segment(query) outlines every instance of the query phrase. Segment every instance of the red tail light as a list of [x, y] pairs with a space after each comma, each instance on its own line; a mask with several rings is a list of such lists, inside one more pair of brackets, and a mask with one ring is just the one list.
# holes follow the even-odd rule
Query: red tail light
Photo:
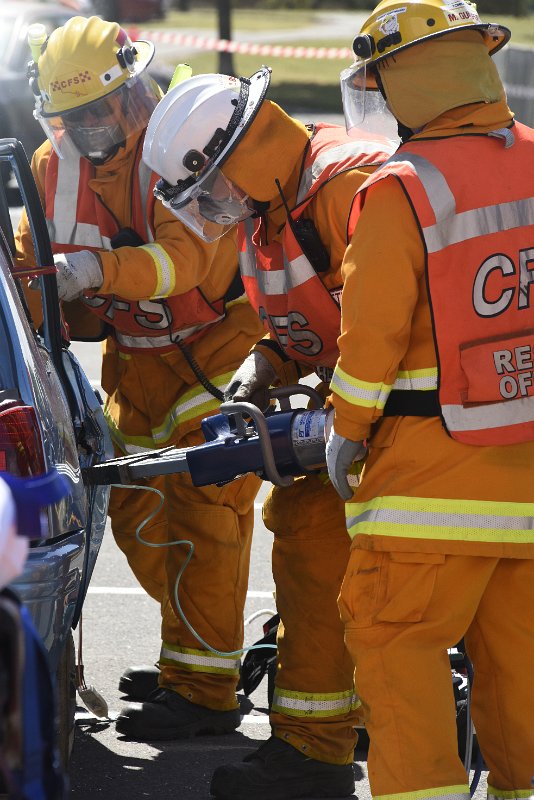
[[30, 406], [23, 406], [19, 405], [0, 411], [0, 471], [5, 471], [15, 475], [24, 476], [45, 474], [45, 463], [40, 432], [34, 408]]

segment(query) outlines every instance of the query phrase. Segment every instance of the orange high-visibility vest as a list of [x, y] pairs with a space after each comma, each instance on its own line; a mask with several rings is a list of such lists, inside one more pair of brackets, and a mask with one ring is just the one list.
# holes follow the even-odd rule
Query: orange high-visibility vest
[[291, 359], [311, 364], [318, 371], [335, 366], [339, 352], [337, 342], [340, 331], [340, 304], [341, 286], [328, 290], [323, 284], [320, 276], [304, 252], [294, 232], [302, 213], [319, 190], [335, 176], [352, 169], [382, 164], [393, 151], [392, 142], [363, 132], [360, 140], [349, 138], [343, 127], [318, 123], [308, 145], [298, 189], [296, 206], [290, 213], [281, 241], [265, 245], [261, 243], [265, 238], [261, 219], [249, 219], [239, 225], [239, 259], [244, 286], [251, 305], [256, 309], [265, 326], [276, 338], [279, 344]]
[[[111, 328], [110, 333], [116, 341], [118, 349], [127, 352], [164, 353], [176, 350], [175, 337], [186, 344], [201, 336], [214, 324], [225, 318], [224, 298], [210, 305], [197, 287], [185, 293], [166, 298], [134, 301], [114, 295], [97, 295], [81, 298], [86, 305]], [[52, 151], [47, 166], [45, 184], [45, 214], [53, 252], [60, 253], [84, 250], [112, 250], [111, 239], [119, 230], [116, 219], [88, 188], [89, 181], [94, 177], [94, 168], [88, 160], [73, 153], [71, 157], [59, 159]], [[145, 243], [154, 243], [154, 203], [153, 187], [158, 177], [141, 160], [142, 144], [141, 138], [133, 166], [131, 227]], [[158, 247], [158, 257], [164, 260], [169, 258], [163, 249]]]
[[412, 392], [403, 404], [402, 389], [391, 393], [384, 414], [391, 399], [396, 415], [441, 415], [445, 428], [454, 439], [471, 445], [504, 445], [534, 440], [534, 312], [534, 193], [529, 167], [534, 158], [534, 130], [516, 122], [512, 129], [497, 130], [487, 135], [466, 135], [408, 142], [363, 184], [352, 211], [349, 227], [352, 234], [369, 186], [391, 174], [400, 180], [410, 200], [420, 227], [426, 254], [427, 286], [438, 361], [438, 379], [436, 392]]

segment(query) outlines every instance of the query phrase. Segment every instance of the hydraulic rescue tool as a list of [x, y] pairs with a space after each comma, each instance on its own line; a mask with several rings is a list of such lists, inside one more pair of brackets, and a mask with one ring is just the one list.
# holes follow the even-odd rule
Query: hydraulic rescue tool
[[[323, 401], [319, 393], [307, 385], [294, 385], [272, 390], [271, 397], [279, 401], [280, 410], [263, 412], [253, 404], [242, 402], [221, 404], [219, 413], [203, 420], [202, 429], [206, 442], [200, 445], [184, 448], [170, 447], [140, 452], [104, 462], [83, 470], [85, 482], [93, 485], [132, 484], [141, 479], [166, 474], [189, 472], [194, 486], [226, 483], [241, 475], [253, 472], [277, 485], [288, 486], [294, 477], [314, 472], [325, 466], [325, 424], [328, 410], [323, 408]], [[306, 395], [315, 403], [316, 409], [291, 409], [290, 398], [296, 395]]]

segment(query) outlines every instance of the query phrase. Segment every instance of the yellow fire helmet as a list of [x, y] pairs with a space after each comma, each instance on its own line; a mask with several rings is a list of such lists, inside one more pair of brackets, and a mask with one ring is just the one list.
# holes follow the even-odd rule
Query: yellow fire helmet
[[152, 112], [161, 96], [146, 70], [154, 54], [154, 45], [145, 41], [133, 42], [119, 24], [93, 17], [72, 17], [65, 25], [55, 30], [41, 47], [41, 53], [36, 64], [30, 66], [31, 84], [36, 96], [34, 115], [42, 126], [59, 156], [64, 157], [66, 149], [71, 143], [81, 155], [103, 161], [113, 148], [134, 132], [146, 126]]
[[[353, 44], [355, 59], [352, 65], [340, 74], [341, 89], [346, 125], [349, 135], [358, 138], [364, 128], [389, 134], [391, 123], [396, 123], [391, 114], [392, 109], [378, 90], [377, 65], [384, 83], [383, 74], [391, 64], [386, 59], [399, 55], [398, 62], [408, 56], [399, 54], [415, 45], [423, 45], [441, 37], [440, 41], [457, 39], [459, 35], [467, 40], [480, 34], [480, 45], [485, 57], [494, 54], [507, 43], [511, 35], [508, 29], [500, 25], [481, 21], [476, 5], [468, 0], [381, 0], [363, 25]], [[425, 111], [432, 112], [426, 100], [435, 94], [435, 87], [426, 86], [428, 98], [421, 104], [421, 98], [416, 99], [422, 113], [410, 117], [419, 126], [429, 119]], [[448, 106], [448, 99], [439, 91], [444, 108], [477, 100], [477, 92], [471, 97], [471, 87], [451, 100], [454, 105]], [[454, 63], [454, 53], [446, 64], [447, 81], [440, 77], [440, 88], [450, 82], [453, 94], [458, 87], [450, 71]], [[494, 95], [503, 91], [499, 80], [495, 79], [490, 99], [494, 101]], [[470, 69], [467, 63], [461, 64], [461, 54], [458, 50], [458, 69]], [[396, 119], [411, 127], [403, 118], [403, 114], [395, 113]], [[481, 99], [487, 100], [486, 94], [482, 93]]]
[[[475, 29], [481, 32], [489, 52], [492, 56], [507, 43], [511, 34], [509, 29], [498, 24], [482, 22], [477, 11], [476, 4], [467, 0], [382, 0], [378, 4], [353, 41], [353, 48], [356, 58], [354, 66], [373, 65], [399, 51], [416, 44], [463, 29]], [[368, 70], [366, 84], [368, 88], [377, 89], [372, 71]]]

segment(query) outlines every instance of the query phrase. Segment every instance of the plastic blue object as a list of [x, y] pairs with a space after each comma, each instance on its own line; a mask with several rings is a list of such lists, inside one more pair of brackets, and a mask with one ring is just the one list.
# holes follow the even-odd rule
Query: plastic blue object
[[44, 507], [55, 503], [70, 493], [69, 483], [65, 477], [52, 468], [49, 472], [39, 476], [20, 477], [4, 472], [0, 472], [0, 476], [10, 488], [16, 506], [17, 518], [17, 534], [36, 539], [42, 538], [41, 511]]

